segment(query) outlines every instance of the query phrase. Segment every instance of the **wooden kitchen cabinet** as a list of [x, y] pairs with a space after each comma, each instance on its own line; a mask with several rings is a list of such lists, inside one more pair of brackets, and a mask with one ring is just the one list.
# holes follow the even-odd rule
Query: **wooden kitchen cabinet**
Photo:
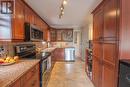
[[56, 50], [53, 50], [51, 53], [52, 61], [51, 59], [52, 63], [52, 70], [56, 62], [56, 54], [55, 56]]
[[44, 41], [48, 41], [49, 39], [48, 40], [49, 36], [49, 32], [48, 27], [44, 29], [43, 30], [43, 37]]
[[117, 29], [117, 4], [118, 4], [117, 0], [105, 0], [104, 3], [104, 8], [103, 6], [104, 12], [104, 39], [109, 40], [113, 40], [117, 39], [117, 36], [119, 29]]
[[[21, 0], [17, 0], [15, 3], [15, 12], [14, 17], [12, 21], [12, 39], [17, 40], [23, 40], [24, 38], [24, 4]], [[11, 33], [11, 32], [10, 31], [10, 33]]]
[[19, 79], [10, 86], [8, 87], [40, 87], [40, 75], [39, 77], [40, 73], [39, 75], [40, 71], [39, 73], [40, 68], [39, 70], [39, 64], [36, 65], [28, 71], [27, 70], [27, 74], [26, 72], [22, 77], [19, 78], [21, 79]]
[[11, 87], [21, 87], [21, 85], [20, 80], [19, 80], [15, 82]]
[[101, 6], [99, 6], [97, 10], [94, 12], [93, 17], [93, 26], [94, 24], [93, 28], [94, 26], [93, 33], [93, 45], [92, 50], [93, 48], [92, 54], [93, 52], [93, 56], [92, 67], [93, 65], [92, 70], [92, 80], [95, 86], [96, 87], [101, 87], [101, 83], [102, 71], [102, 60], [103, 54], [102, 56], [103, 48], [102, 44], [103, 36], [103, 7]]
[[4, 25], [0, 27], [4, 28], [0, 30], [0, 41], [23, 41], [24, 39], [24, 21], [25, 23], [24, 18], [24, 2], [20, 0], [16, 0], [15, 3], [14, 7], [15, 5], [14, 14], [11, 16], [10, 14], [8, 21], [6, 17], [5, 19], [4, 17], [1, 19], [0, 19], [3, 23], [6, 22], [6, 28]]
[[57, 48], [54, 53], [54, 56], [56, 57], [54, 57], [56, 61], [65, 61], [65, 48]]
[[43, 40], [45, 41], [49, 41], [49, 37], [50, 39], [49, 34], [50, 30], [49, 32], [49, 27], [50, 26], [46, 25], [43, 21], [41, 25], [43, 25], [41, 27], [43, 31]]
[[[13, 15], [8, 15], [8, 19], [7, 17], [1, 17], [0, 22], [1, 20], [0, 33], [0, 41], [24, 41], [25, 38], [24, 25], [25, 22], [32, 24], [36, 26], [42, 31], [44, 30], [42, 29], [44, 26], [45, 31], [44, 32], [44, 39], [48, 38], [47, 34], [46, 34], [48, 26], [43, 20], [43, 19], [40, 18], [31, 7], [28, 6], [24, 0], [16, 0], [14, 4], [15, 4], [14, 13]], [[2, 16], [4, 16], [3, 14]]]
[[102, 66], [101, 65], [101, 61], [97, 59], [97, 58], [93, 56], [93, 62], [92, 67], [93, 65], [92, 70], [92, 77], [93, 75], [92, 79], [93, 83], [94, 83], [95, 87], [101, 87], [101, 83], [100, 85], [101, 81], [101, 77], [102, 73], [101, 70]]
[[35, 14], [31, 9], [30, 14], [31, 12], [30, 17], [31, 17], [30, 22], [31, 24], [35, 24], [35, 18], [34, 14]]
[[50, 28], [50, 40], [53, 42], [57, 42], [55, 41], [60, 42], [73, 42], [73, 29], [56, 29], [52, 28], [51, 30]]
[[[115, 78], [115, 69], [116, 71], [115, 66], [111, 65], [112, 64], [107, 64], [105, 61], [102, 67], [102, 81], [101, 79], [102, 83], [102, 86], [99, 87], [117, 87], [116, 84], [117, 84], [117, 80]], [[100, 77], [99, 76], [99, 78], [100, 78]]]
[[25, 5], [24, 8], [24, 14], [25, 18], [24, 16], [25, 22], [30, 23], [31, 23], [31, 12], [29, 7]]
[[103, 60], [102, 75], [102, 87], [117, 87], [118, 79], [117, 74], [119, 73], [117, 72], [118, 66], [118, 62], [117, 64], [118, 58], [118, 32], [119, 30], [117, 24], [118, 24], [117, 20], [118, 20], [117, 12], [119, 11], [117, 9], [118, 5], [117, 7], [118, 3], [117, 0], [106, 0], [104, 3], [104, 32], [103, 36], [104, 34], [103, 50]]
[[56, 40], [56, 30], [54, 29], [50, 29], [50, 41], [55, 42]]
[[130, 3], [129, 5], [130, 1], [130, 0], [120, 0], [120, 59], [130, 59], [130, 52], [129, 54], [130, 50], [130, 38], [129, 40], [130, 34]]
[[118, 36], [119, 30], [117, 24], [118, 24], [117, 19], [118, 21], [118, 9], [118, 4], [117, 0], [105, 0], [94, 10], [93, 15], [94, 24], [93, 35], [93, 69], [92, 74], [93, 72], [93, 82], [96, 87], [117, 87], [118, 80], [117, 76], [118, 72], [117, 73], [118, 65]]

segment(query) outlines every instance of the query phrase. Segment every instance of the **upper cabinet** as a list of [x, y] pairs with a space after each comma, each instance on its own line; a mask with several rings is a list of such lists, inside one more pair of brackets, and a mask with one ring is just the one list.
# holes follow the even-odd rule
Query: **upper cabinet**
[[94, 11], [93, 18], [94, 16], [93, 23], [94, 27], [93, 32], [93, 39], [94, 41], [98, 41], [98, 40], [103, 38], [103, 9], [104, 8], [100, 7], [99, 8], [95, 13]]
[[20, 0], [16, 0], [15, 3], [14, 11], [13, 14], [2, 14], [1, 12], [0, 19], [0, 41], [10, 41], [14, 40], [17, 41], [15, 40], [20, 40], [20, 41], [24, 39], [24, 3]]
[[57, 33], [56, 35], [56, 30], [54, 29], [50, 29], [50, 41], [55, 42], [56, 41], [56, 37]]
[[49, 29], [48, 31], [49, 27], [38, 15], [34, 13], [30, 7], [26, 6], [25, 7], [25, 22], [27, 22], [34, 25], [38, 27], [39, 30], [43, 31], [43, 39], [44, 41], [48, 41], [48, 37]]
[[27, 37], [25, 37], [24, 24], [25, 22], [35, 25], [39, 30], [43, 31], [44, 34], [43, 35], [44, 41], [47, 41], [48, 35], [47, 36], [48, 32], [48, 28], [49, 26], [45, 23], [43, 19], [41, 19], [41, 17], [36, 14], [23, 0], [16, 0], [14, 4], [15, 8], [14, 6], [14, 13], [12, 14], [1, 14], [0, 17], [0, 41], [25, 41], [23, 40]]
[[105, 40], [106, 38], [110, 40], [110, 39], [115, 38], [117, 38], [117, 32], [118, 34], [117, 29], [117, 1], [115, 0], [105, 0], [104, 7], [104, 36]]
[[15, 9], [14, 18], [12, 20], [12, 32], [13, 38], [11, 39], [18, 40], [23, 40], [24, 38], [24, 4], [21, 0], [17, 0], [15, 3]]
[[51, 29], [50, 32], [50, 40], [54, 42], [56, 41], [61, 42], [73, 42], [73, 29]]

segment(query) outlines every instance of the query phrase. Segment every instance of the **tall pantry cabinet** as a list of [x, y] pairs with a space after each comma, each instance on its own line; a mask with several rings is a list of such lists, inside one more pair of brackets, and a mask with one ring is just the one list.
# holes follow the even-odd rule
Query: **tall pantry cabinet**
[[98, 87], [117, 87], [117, 84], [116, 84], [118, 80], [117, 74], [117, 70], [118, 52], [118, 41], [119, 43], [118, 36], [119, 28], [117, 27], [118, 23], [118, 0], [104, 0], [93, 12], [93, 21], [94, 19], [93, 25], [94, 29], [93, 30], [93, 75], [92, 79], [95, 86]]

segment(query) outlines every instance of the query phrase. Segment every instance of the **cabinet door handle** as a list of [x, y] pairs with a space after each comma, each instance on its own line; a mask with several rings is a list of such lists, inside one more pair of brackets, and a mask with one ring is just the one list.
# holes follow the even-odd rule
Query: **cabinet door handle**
[[99, 37], [99, 40], [103, 40], [104, 38], [103, 37]]
[[35, 86], [36, 82], [36, 80], [34, 80], [31, 85], [33, 87]]

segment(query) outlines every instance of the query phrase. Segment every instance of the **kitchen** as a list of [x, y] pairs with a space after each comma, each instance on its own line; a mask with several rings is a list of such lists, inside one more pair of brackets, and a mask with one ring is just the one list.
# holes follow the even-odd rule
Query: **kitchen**
[[[87, 0], [89, 1], [82, 0], [78, 1], [68, 0], [55, 1], [49, 0], [38, 0], [40, 1], [32, 0], [0, 0], [0, 87], [130, 87], [130, 57], [129, 52], [130, 48], [129, 43], [130, 43], [129, 38], [130, 10], [129, 0]], [[73, 10], [76, 8], [78, 10]]]

